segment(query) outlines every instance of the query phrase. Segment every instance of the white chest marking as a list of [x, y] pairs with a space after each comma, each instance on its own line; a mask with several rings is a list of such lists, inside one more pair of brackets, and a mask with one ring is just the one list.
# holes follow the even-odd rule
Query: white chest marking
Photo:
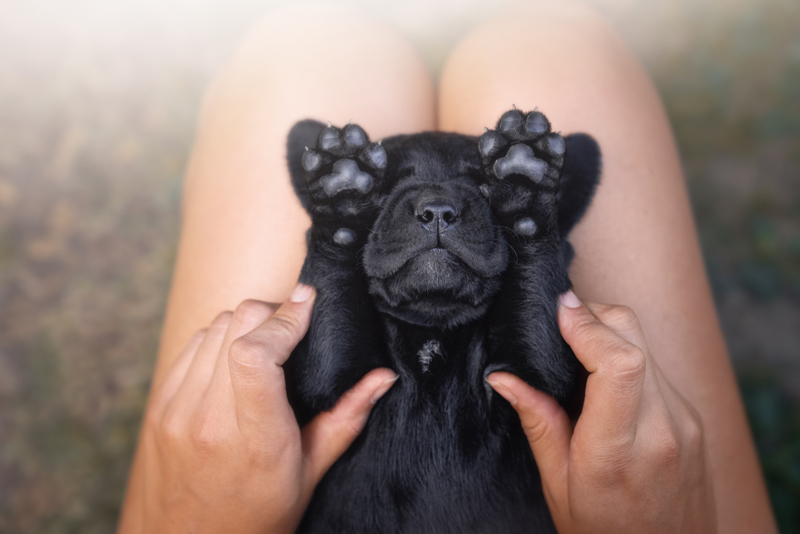
[[418, 356], [422, 369], [423, 373], [428, 371], [430, 364], [434, 357], [442, 355], [440, 343], [437, 340], [433, 339], [426, 342], [418, 352]]

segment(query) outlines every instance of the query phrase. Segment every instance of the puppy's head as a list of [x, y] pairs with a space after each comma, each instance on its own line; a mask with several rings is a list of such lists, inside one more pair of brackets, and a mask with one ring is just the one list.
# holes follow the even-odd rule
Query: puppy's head
[[[369, 211], [379, 210], [361, 259], [369, 282], [369, 289], [379, 309], [414, 324], [447, 327], [463, 324], [484, 314], [497, 291], [508, 262], [509, 248], [490, 207], [476, 138], [455, 134], [427, 132], [419, 134], [394, 136], [384, 140], [382, 149], [370, 150], [362, 162], [380, 170], [376, 177], [360, 183], [350, 175], [352, 192], [343, 196], [348, 201], [337, 209], [347, 212], [368, 206]], [[587, 134], [572, 134], [565, 137], [567, 157], [561, 174], [557, 214], [558, 237], [564, 267], [568, 266], [574, 253], [566, 237], [585, 212], [600, 178], [601, 158], [598, 144]], [[290, 130], [288, 141], [288, 164], [293, 185], [300, 202], [310, 213], [314, 210], [302, 163], [308, 147], [319, 143], [332, 146], [322, 122], [304, 119]], [[357, 148], [367, 140], [363, 130], [352, 128], [339, 142], [353, 142]], [[333, 155], [339, 157], [340, 144], [334, 143]], [[354, 172], [354, 165], [336, 172]], [[334, 189], [339, 182], [329, 180], [328, 185]], [[371, 195], [368, 202], [358, 196]], [[328, 205], [326, 214], [336, 213]], [[380, 186], [369, 191], [373, 183]], [[354, 132], [363, 134], [348, 138]]]
[[508, 263], [508, 248], [500, 227], [494, 223], [488, 200], [481, 190], [480, 163], [474, 139], [454, 134], [425, 133], [386, 140], [389, 159], [385, 178], [391, 186], [363, 253], [363, 265], [369, 280], [369, 289], [380, 310], [407, 322], [429, 326], [450, 327], [465, 323], [483, 315], [500, 286], [500, 278]]

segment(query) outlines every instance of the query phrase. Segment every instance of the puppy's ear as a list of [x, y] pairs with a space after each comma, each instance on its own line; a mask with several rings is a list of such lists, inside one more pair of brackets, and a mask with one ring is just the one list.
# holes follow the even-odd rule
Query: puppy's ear
[[591, 136], [581, 133], [566, 136], [566, 157], [563, 169], [560, 188], [558, 196], [558, 220], [560, 239], [565, 240], [571, 230], [584, 214], [593, 197], [600, 178], [602, 165], [600, 149], [597, 143]]
[[307, 147], [312, 148], [316, 147], [319, 134], [326, 127], [323, 123], [313, 120], [308, 119], [296, 123], [291, 129], [288, 135], [287, 144], [287, 160], [292, 184], [295, 192], [303, 207], [310, 212], [311, 204], [302, 167], [302, 157]]
[[574, 256], [574, 250], [567, 238], [569, 233], [575, 225], [581, 219], [593, 197], [600, 178], [602, 167], [602, 161], [599, 146], [593, 138], [586, 134], [579, 133], [566, 136], [566, 156], [558, 198], [559, 203], [558, 212], [558, 220], [561, 248], [564, 264], [568, 268]]

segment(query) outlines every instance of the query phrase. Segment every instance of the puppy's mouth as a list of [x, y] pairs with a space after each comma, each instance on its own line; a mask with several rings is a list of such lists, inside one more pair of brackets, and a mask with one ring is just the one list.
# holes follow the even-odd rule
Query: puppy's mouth
[[465, 263], [447, 249], [440, 246], [412, 255], [400, 270], [407, 271], [408, 279], [417, 281], [416, 290], [420, 293], [434, 293], [446, 291], [457, 291], [462, 284], [469, 268]]
[[479, 277], [496, 276], [504, 270], [507, 264], [507, 256], [504, 244], [500, 242], [488, 243], [484, 242], [472, 243], [460, 236], [453, 237], [446, 235], [428, 235], [414, 243], [404, 242], [398, 243], [387, 240], [379, 244], [371, 242], [365, 251], [364, 265], [368, 275], [374, 278], [388, 278], [400, 274], [403, 270], [411, 269], [424, 279], [439, 280], [455, 271], [462, 272], [466, 270]]
[[399, 269], [390, 276], [383, 278], [372, 278], [371, 289], [381, 295], [390, 306], [396, 307], [412, 301], [460, 302], [465, 305], [479, 306], [487, 296], [487, 287], [492, 285], [496, 277], [487, 277], [477, 272], [459, 257], [444, 247], [435, 247], [417, 251], [408, 257]]
[[409, 323], [427, 326], [452, 327], [480, 317], [485, 313], [491, 297], [499, 288], [499, 276], [486, 277], [477, 273], [449, 250], [439, 247], [434, 247], [419, 252], [408, 258], [393, 275], [383, 278], [370, 278], [369, 292], [377, 297], [376, 304], [379, 310]]

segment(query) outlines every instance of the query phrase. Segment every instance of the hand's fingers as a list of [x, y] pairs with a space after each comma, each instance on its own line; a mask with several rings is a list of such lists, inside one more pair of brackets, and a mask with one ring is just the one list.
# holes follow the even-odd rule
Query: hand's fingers
[[248, 299], [239, 304], [233, 314], [224, 337], [215, 366], [209, 389], [203, 402], [208, 403], [217, 408], [224, 408], [222, 403], [228, 403], [232, 407], [234, 403], [230, 376], [228, 356], [230, 347], [234, 340], [248, 333], [267, 320], [278, 309], [279, 305], [252, 299]]
[[632, 438], [635, 433], [635, 423], [639, 412], [647, 369], [645, 352], [616, 333], [602, 322], [569, 291], [560, 298], [558, 317], [561, 333], [576, 355], [590, 373], [586, 388], [586, 398], [581, 419], [592, 421], [591, 429], [597, 438]]
[[201, 344], [207, 333], [207, 329], [202, 329], [195, 333], [187, 345], [175, 361], [166, 376], [160, 384], [154, 384], [149, 409], [160, 412], [164, 407], [174, 396], [184, 379], [192, 362], [198, 351]]
[[541, 475], [545, 496], [552, 511], [556, 503], [566, 502], [570, 439], [573, 434], [568, 416], [555, 399], [527, 384], [516, 376], [503, 372], [495, 372], [486, 377], [489, 384], [501, 395], [510, 402], [518, 414], [522, 425], [529, 442]]
[[[221, 347], [220, 354], [227, 354], [233, 341], [242, 336], [250, 332], [270, 318], [280, 306], [280, 304], [266, 302], [253, 299], [248, 299], [239, 304], [234, 311], [233, 315]], [[220, 373], [227, 378], [229, 370], [229, 365], [226, 358], [218, 358], [215, 374]]]
[[613, 305], [590, 302], [583, 303], [597, 319], [625, 340], [637, 346], [647, 353], [647, 343], [642, 328], [636, 315], [629, 307], [620, 305]]
[[245, 335], [233, 341], [228, 352], [228, 361], [232, 387], [236, 404], [237, 420], [241, 431], [263, 432], [265, 427], [276, 428], [276, 420], [295, 421], [286, 397], [286, 388], [282, 365], [308, 330], [315, 294], [313, 288], [300, 285], [289, 299], [270, 318]]
[[388, 369], [376, 369], [367, 374], [359, 383], [341, 397], [333, 409], [319, 414], [302, 429], [303, 448], [306, 464], [307, 487], [313, 488], [336, 460], [343, 454], [363, 429], [373, 405], [396, 381], [398, 377], [394, 372]]
[[185, 406], [194, 408], [207, 390], [211, 380], [219, 351], [232, 316], [231, 311], [226, 311], [219, 314], [214, 320], [208, 329], [192, 361], [180, 386], [175, 394], [173, 401], [185, 402]]

